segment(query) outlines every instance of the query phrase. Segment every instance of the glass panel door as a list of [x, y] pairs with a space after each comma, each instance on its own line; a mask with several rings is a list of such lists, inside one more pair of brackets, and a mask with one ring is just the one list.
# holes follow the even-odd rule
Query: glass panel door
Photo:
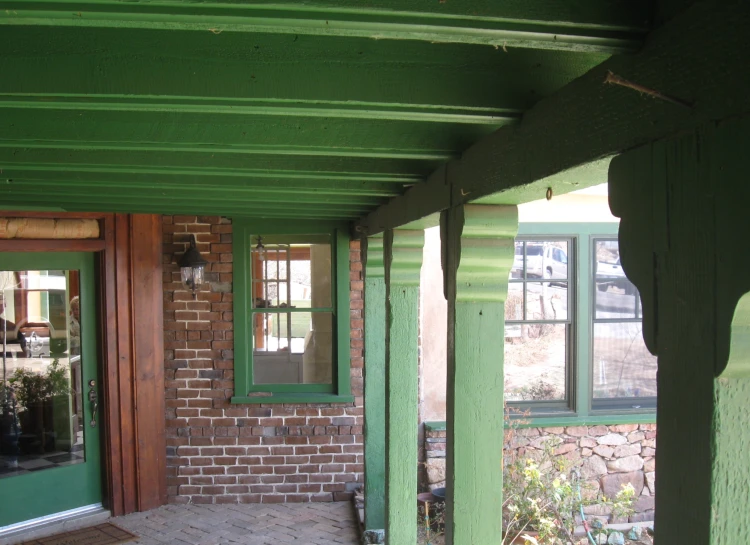
[[2, 355], [0, 374], [0, 527], [101, 501], [99, 440], [100, 412], [98, 405], [99, 383], [96, 372], [95, 313], [93, 282], [93, 254], [73, 253], [47, 254], [6, 254], [0, 254], [0, 335]]

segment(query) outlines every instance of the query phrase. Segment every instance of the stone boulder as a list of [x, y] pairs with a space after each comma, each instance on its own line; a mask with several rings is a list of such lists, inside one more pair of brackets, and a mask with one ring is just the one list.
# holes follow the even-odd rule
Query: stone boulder
[[446, 458], [433, 458], [426, 465], [426, 470], [429, 484], [439, 483], [440, 482], [445, 481], [446, 467]]
[[646, 484], [651, 494], [654, 495], [656, 494], [655, 472], [653, 471], [645, 473]]
[[645, 464], [643, 460], [638, 454], [617, 459], [607, 462], [607, 467], [610, 472], [621, 472], [626, 473], [641, 470]]
[[612, 447], [605, 445], [600, 445], [592, 449], [596, 454], [605, 458], [610, 458], [614, 455], [614, 450]]
[[581, 475], [584, 480], [589, 480], [607, 474], [608, 470], [605, 462], [599, 455], [592, 455], [584, 460], [581, 467]]
[[627, 443], [627, 438], [621, 435], [613, 433], [609, 433], [598, 438], [597, 441], [600, 445], [618, 446]]
[[636, 443], [634, 444], [624, 444], [619, 446], [614, 449], [614, 455], [616, 458], [620, 458], [640, 454], [641, 452], [641, 448], [640, 444]]
[[609, 498], [614, 498], [621, 489], [623, 485], [630, 483], [634, 487], [636, 497], [640, 496], [644, 487], [644, 475], [642, 471], [635, 471], [626, 473], [615, 473], [603, 476], [600, 481], [602, 492]]

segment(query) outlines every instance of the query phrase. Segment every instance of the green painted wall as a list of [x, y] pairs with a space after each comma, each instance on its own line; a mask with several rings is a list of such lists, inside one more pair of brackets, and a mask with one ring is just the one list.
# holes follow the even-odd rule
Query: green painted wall
[[417, 519], [416, 515], [418, 438], [416, 432], [418, 424], [418, 331], [419, 278], [424, 241], [424, 231], [394, 230], [385, 234], [386, 334], [386, 544], [391, 545], [413, 545], [417, 538]]
[[641, 291], [644, 313], [644, 336], [650, 349], [659, 355], [658, 402], [659, 455], [657, 459], [656, 540], [696, 545], [750, 543], [750, 518], [748, 509], [750, 424], [747, 408], [749, 379], [747, 299], [742, 297], [750, 291], [750, 253], [744, 251], [747, 229], [747, 203], [750, 199], [745, 160], [750, 142], [750, 121], [746, 118], [705, 126], [684, 136], [637, 149], [614, 159], [610, 168], [610, 202], [613, 213], [622, 218], [620, 226], [621, 259], [626, 272]]
[[364, 369], [365, 445], [365, 530], [383, 530], [385, 526], [386, 471], [385, 465], [386, 427], [385, 413], [386, 393], [386, 296], [383, 245], [384, 241], [382, 237], [365, 238], [363, 253], [366, 259], [365, 268], [365, 365]]
[[448, 302], [447, 458], [446, 484], [447, 488], [446, 540], [449, 545], [459, 544], [500, 543], [502, 529], [502, 469], [503, 429], [504, 414], [503, 395], [504, 307], [510, 270], [514, 260], [514, 239], [519, 225], [516, 206], [467, 205], [445, 212], [441, 226], [444, 243], [445, 284]]

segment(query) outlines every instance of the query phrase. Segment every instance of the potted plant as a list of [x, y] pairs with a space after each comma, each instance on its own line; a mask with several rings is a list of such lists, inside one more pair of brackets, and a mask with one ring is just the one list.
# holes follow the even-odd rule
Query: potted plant
[[44, 373], [38, 373], [26, 368], [17, 368], [8, 382], [15, 392], [16, 401], [18, 405], [18, 417], [21, 428], [21, 449], [26, 452], [53, 450], [58, 433], [69, 443], [71, 438], [70, 421], [70, 394], [68, 368], [55, 359], [48, 367]]
[[11, 455], [16, 453], [18, 429], [17, 424], [15, 406], [15, 395], [10, 384], [6, 383], [0, 383], [0, 454], [5, 455]]

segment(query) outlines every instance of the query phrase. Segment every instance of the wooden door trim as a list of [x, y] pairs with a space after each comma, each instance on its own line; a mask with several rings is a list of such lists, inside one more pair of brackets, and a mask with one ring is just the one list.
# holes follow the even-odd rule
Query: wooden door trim
[[105, 250], [106, 245], [105, 240], [98, 239], [0, 239], [0, 252], [97, 252]]
[[161, 258], [162, 244], [161, 215], [135, 214], [0, 211], [0, 216], [47, 218], [83, 218], [99, 220], [102, 236], [98, 239], [72, 240], [38, 240], [22, 239], [0, 240], [0, 252], [51, 252], [88, 251], [97, 253], [97, 291], [99, 310], [99, 338], [103, 403], [102, 420], [107, 423], [103, 434], [104, 502], [115, 516], [153, 508], [166, 503], [166, 449], [164, 405], [162, 270]]

